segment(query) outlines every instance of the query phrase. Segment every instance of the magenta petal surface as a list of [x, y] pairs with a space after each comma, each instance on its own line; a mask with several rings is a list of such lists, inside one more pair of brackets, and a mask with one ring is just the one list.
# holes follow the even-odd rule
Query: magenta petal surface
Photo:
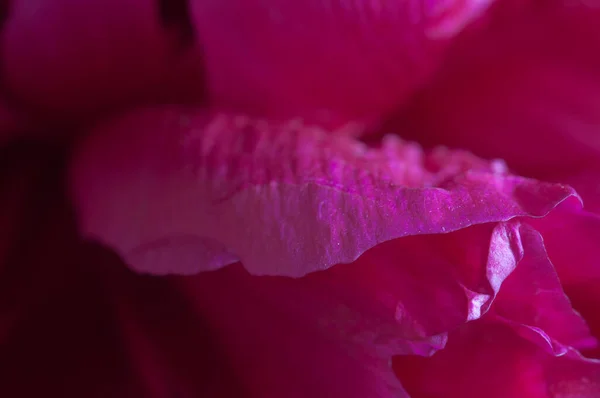
[[[9, 13], [2, 32], [2, 64], [4, 81], [13, 94], [25, 103], [43, 112], [54, 112], [71, 117], [83, 112], [88, 113], [109, 109], [137, 100], [149, 100], [159, 89], [160, 82], [167, 82], [172, 72], [182, 73], [183, 55], [178, 49], [174, 34], [166, 29], [161, 23], [159, 12], [159, 2], [148, 0], [94, 0], [90, 1], [68, 0], [16, 0], [11, 2]], [[200, 87], [195, 80], [200, 76], [186, 75], [185, 85]]]
[[180, 279], [199, 312], [219, 331], [219, 336], [234, 371], [244, 385], [258, 397], [283, 397], [298, 398], [318, 396], [359, 398], [392, 397], [408, 397], [392, 374], [389, 361], [394, 354], [428, 356], [445, 346], [447, 332], [471, 320], [476, 320], [487, 310], [504, 279], [514, 270], [520, 252], [514, 250], [513, 237], [492, 232], [491, 225], [473, 227], [447, 234], [415, 236], [390, 241], [369, 250], [353, 263], [310, 274], [302, 278], [251, 276], [238, 264], [217, 271]]
[[[464, 398], [486, 396], [495, 397], [524, 396], [538, 398], [593, 398], [600, 392], [600, 362], [582, 357], [579, 351], [592, 349], [598, 344], [583, 318], [573, 308], [562, 287], [556, 271], [546, 252], [541, 234], [529, 225], [515, 220], [495, 226], [493, 236], [500, 239], [491, 241], [490, 252], [505, 258], [498, 249], [508, 242], [516, 265], [505, 279], [488, 312], [479, 320], [465, 324], [449, 334], [447, 346], [429, 358], [413, 356], [401, 356], [394, 358], [394, 368], [404, 386], [413, 398], [438, 396]], [[545, 219], [534, 224], [544, 224], [549, 220]], [[557, 217], [557, 210], [549, 218]], [[493, 269], [488, 261], [488, 272]]]
[[192, 309], [170, 278], [157, 278], [139, 275], [131, 271], [112, 253], [95, 245], [82, 242], [77, 233], [72, 210], [64, 194], [65, 152], [43, 145], [18, 144], [0, 148], [0, 397], [121, 398], [209, 397], [230, 398], [246, 397], [237, 384], [237, 377], [227, 369], [227, 358], [220, 353], [218, 343], [206, 322]]
[[171, 108], [139, 111], [95, 130], [80, 148], [72, 166], [72, 188], [83, 232], [113, 247], [136, 270], [158, 274], [177, 273], [187, 274], [220, 268], [239, 259], [252, 274], [300, 276], [313, 271], [326, 269], [335, 264], [352, 262], [365, 251], [382, 242], [403, 236], [449, 232], [475, 224], [507, 220], [517, 216], [542, 216], [574, 193], [569, 187], [542, 183], [505, 174], [501, 164], [484, 162], [465, 153], [443, 150], [423, 153], [419, 147], [396, 139], [386, 140], [380, 149], [369, 149], [353, 139], [328, 134], [320, 129], [290, 124], [276, 125], [225, 115], [214, 115]]
[[[413, 236], [386, 242], [366, 252], [355, 262], [298, 278], [250, 276], [240, 265], [181, 279], [196, 307], [218, 330], [234, 371], [244, 385], [261, 397], [345, 396], [350, 397], [406, 397], [400, 385], [389, 381], [389, 358], [395, 355], [394, 367], [410, 397], [480, 397], [488, 388], [492, 397], [509, 397], [520, 388], [530, 394], [547, 384], [565, 390], [563, 382], [575, 382], [579, 366], [593, 365], [593, 361], [585, 361], [568, 345], [582, 338], [591, 338], [582, 320], [573, 310], [561, 289], [552, 265], [545, 254], [539, 234], [529, 226], [512, 222], [480, 225], [447, 234]], [[537, 337], [550, 335], [561, 340], [569, 355], [557, 350]], [[563, 366], [563, 373], [543, 374], [547, 362], [552, 366]], [[560, 356], [574, 361], [553, 362]], [[580, 377], [592, 377], [589, 368]], [[576, 367], [570, 372], [566, 372], [567, 365]]]
[[[542, 2], [534, 1], [512, 11], [506, 10], [502, 2], [498, 3], [498, 9], [492, 14], [488, 24], [461, 37], [449, 52], [449, 57], [438, 75], [405, 111], [396, 127], [428, 146], [442, 144], [469, 150], [480, 156], [504, 159], [511, 169], [522, 175], [547, 180], [575, 183], [578, 192], [582, 184], [570, 176], [599, 169], [600, 149], [598, 135], [600, 116], [600, 9], [591, 2], [550, 0]], [[598, 197], [597, 191], [582, 190], [585, 203], [587, 195]]]
[[[342, 396], [352, 398], [409, 398], [391, 370], [389, 361], [391, 352], [408, 352], [421, 346], [419, 352], [431, 352], [428, 342], [410, 342], [394, 336], [394, 310], [370, 295], [357, 307], [355, 302], [347, 302], [350, 285], [340, 284], [326, 271], [313, 279], [298, 279], [249, 276], [240, 266], [233, 266], [211, 273], [205, 273], [184, 280], [197, 309], [219, 333], [219, 339], [232, 366], [232, 370], [246, 390], [258, 397], [273, 398], [284, 396], [294, 398], [313, 396]], [[438, 346], [444, 345], [442, 337], [438, 342]]]
[[[571, 348], [583, 350], [597, 347], [597, 341], [592, 335], [585, 321], [573, 308], [561, 285], [561, 281], [545, 249], [542, 235], [527, 224], [511, 223], [505, 228], [508, 235], [520, 235], [519, 250], [521, 259], [516, 269], [504, 283], [493, 307], [493, 313], [525, 337], [530, 339], [557, 356], [568, 354]], [[550, 240], [549, 244], [555, 244]]]
[[[580, 312], [587, 322], [595, 336], [600, 337], [600, 317], [598, 310], [600, 303], [600, 295], [598, 291], [598, 284], [600, 280], [600, 262], [598, 254], [598, 236], [600, 236], [600, 217], [595, 214], [583, 211], [563, 211], [559, 209], [544, 220], [536, 220], [535, 227], [542, 232], [549, 255], [555, 265], [564, 288], [576, 309]], [[598, 357], [600, 353], [600, 347], [595, 347], [591, 350], [584, 350], [585, 354]]]
[[512, 329], [500, 323], [482, 321], [467, 324], [450, 335], [447, 346], [430, 358], [424, 358], [413, 356], [400, 356], [394, 358], [394, 368], [400, 379], [412, 398], [446, 397], [451, 398], [478, 398], [483, 396], [493, 398], [519, 397], [538, 398], [594, 398], [600, 394], [600, 384], [598, 380], [600, 365], [598, 361], [564, 356], [555, 357], [536, 345], [521, 337]]
[[221, 104], [240, 106], [242, 110], [272, 117], [303, 117], [323, 123], [343, 122], [349, 119], [378, 117], [393, 109], [417, 88], [435, 67], [447, 42], [468, 23], [486, 9], [491, 0], [463, 0], [433, 1], [415, 0], [384, 2], [371, 0], [345, 1], [308, 0], [300, 2], [281, 0], [192, 0], [191, 6], [199, 43], [205, 57], [208, 84], [212, 99]]

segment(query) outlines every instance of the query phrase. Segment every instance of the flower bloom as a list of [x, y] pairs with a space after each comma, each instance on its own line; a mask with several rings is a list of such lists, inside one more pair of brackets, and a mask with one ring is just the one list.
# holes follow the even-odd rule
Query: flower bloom
[[598, 260], [597, 153], [594, 139], [600, 58], [599, 10], [587, 4], [527, 1], [354, 2], [220, 1], [148, 1], [14, 0], [7, 2], [2, 35], [1, 134], [0, 265], [3, 300], [0, 315], [0, 393], [26, 397], [49, 393], [65, 397], [401, 397], [595, 397], [600, 395]]

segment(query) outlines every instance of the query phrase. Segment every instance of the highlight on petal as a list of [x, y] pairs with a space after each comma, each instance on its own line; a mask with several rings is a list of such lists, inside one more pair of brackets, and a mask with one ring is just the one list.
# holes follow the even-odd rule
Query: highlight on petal
[[260, 397], [283, 397], [298, 398], [318, 396], [359, 398], [376, 397], [408, 397], [390, 369], [390, 358], [395, 355], [429, 356], [445, 346], [447, 333], [470, 320], [478, 319], [487, 310], [504, 279], [514, 270], [519, 254], [511, 236], [494, 233], [492, 225], [481, 225], [446, 234], [416, 236], [393, 240], [372, 248], [353, 263], [310, 274], [302, 278], [251, 276], [238, 264], [217, 271], [179, 279], [198, 310], [216, 329], [234, 371], [249, 391]]
[[[582, 320], [572, 309], [546, 256], [539, 233], [529, 226], [514, 221], [474, 226], [447, 234], [413, 236], [387, 242], [372, 248], [352, 263], [297, 278], [250, 276], [239, 264], [218, 271], [180, 279], [199, 312], [217, 328], [234, 371], [256, 396], [275, 397], [339, 396], [352, 397], [481, 397], [486, 390], [492, 397], [531, 396], [548, 385], [556, 391], [566, 391], [565, 383], [576, 385], [579, 368], [589, 366], [578, 377], [594, 377], [579, 388], [594, 388], [596, 361], [585, 360], [570, 346], [582, 337], [591, 338]], [[522, 332], [528, 327], [563, 343], [569, 355], [550, 348]], [[394, 356], [393, 365], [409, 395], [389, 380], [389, 358]], [[574, 369], [561, 375], [560, 369]]]
[[[525, 2], [517, 10], [505, 11], [508, 2], [499, 2], [489, 18], [489, 23], [458, 38], [448, 52], [448, 58], [439, 73], [421, 93], [406, 107], [392, 124], [397, 129], [426, 146], [443, 145], [469, 150], [479, 156], [504, 159], [510, 168], [518, 174], [547, 181], [578, 182], [569, 176], [600, 168], [600, 142], [598, 132], [600, 124], [600, 48], [600, 9], [586, 1], [571, 1], [549, 0]], [[598, 202], [597, 190], [583, 189], [584, 201], [589, 194]], [[586, 187], [577, 182], [576, 189]]]
[[[480, 320], [463, 325], [449, 334], [447, 346], [429, 358], [414, 356], [399, 356], [394, 358], [394, 369], [408, 392], [414, 397], [442, 396], [451, 398], [524, 396], [537, 398], [564, 397], [593, 398], [600, 392], [600, 361], [584, 358], [579, 351], [597, 346], [597, 340], [591, 333], [584, 320], [573, 308], [563, 290], [557, 274], [545, 250], [541, 235], [529, 225], [515, 220], [495, 226], [494, 236], [504, 236], [509, 241], [518, 264], [503, 281], [502, 286], [486, 314]], [[495, 252], [493, 239], [489, 253]]]
[[239, 107], [243, 111], [270, 117], [303, 117], [324, 124], [344, 123], [349, 120], [377, 118], [399, 105], [423, 83], [438, 63], [448, 41], [485, 10], [492, 0], [458, 0], [436, 1], [414, 0], [385, 2], [369, 0], [348, 1], [330, 0], [289, 1], [285, 0], [192, 0], [191, 7], [199, 42], [203, 50], [207, 74], [207, 82], [212, 99], [223, 105]]
[[542, 348], [557, 356], [565, 355], [574, 349], [583, 350], [598, 347], [597, 339], [593, 337], [585, 321], [573, 308], [561, 285], [561, 281], [545, 249], [542, 235], [529, 225], [512, 222], [509, 226], [507, 233], [520, 235], [520, 251], [523, 256], [517, 268], [505, 281], [492, 309], [494, 316], [508, 324], [523, 336], [541, 344]]
[[239, 260], [253, 274], [300, 276], [341, 263], [348, 263], [373, 246], [398, 237], [449, 232], [477, 224], [506, 220], [519, 216], [542, 217], [566, 198], [576, 200], [572, 188], [507, 175], [499, 162], [487, 163], [465, 153], [442, 149], [424, 154], [418, 146], [395, 139], [386, 140], [380, 149], [369, 149], [355, 140], [328, 133], [317, 128], [291, 124], [274, 125], [241, 117], [171, 108], [155, 108], [135, 112], [117, 121], [97, 128], [80, 147], [72, 165], [72, 189], [83, 233], [113, 247], [135, 270], [157, 274], [178, 273], [188, 274], [216, 269]]
[[[182, 84], [192, 87], [201, 88], [199, 76], [184, 64], [188, 55], [181, 52], [175, 34], [161, 23], [159, 12], [159, 2], [152, 0], [94, 0], [90, 1], [68, 0], [13, 0], [3, 29], [1, 58], [4, 82], [16, 97], [40, 111], [45, 111], [55, 117], [68, 113], [70, 119], [79, 114], [112, 109], [135, 100], [146, 101], [160, 90], [164, 90], [163, 83], [178, 86], [167, 90], [178, 90]], [[182, 74], [177, 82], [172, 79], [172, 73]], [[193, 65], [196, 70], [200, 71], [199, 65]]]

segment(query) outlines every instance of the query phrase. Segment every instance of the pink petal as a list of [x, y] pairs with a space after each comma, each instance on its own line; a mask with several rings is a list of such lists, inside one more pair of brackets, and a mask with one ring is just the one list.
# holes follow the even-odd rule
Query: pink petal
[[[600, 295], [597, 290], [600, 282], [600, 262], [598, 254], [598, 236], [600, 236], [600, 219], [597, 215], [586, 212], [557, 211], [543, 221], [536, 222], [536, 228], [542, 231], [550, 257], [555, 265], [565, 290], [572, 302], [574, 307], [582, 314], [595, 336], [600, 338], [600, 315], [597, 310], [600, 305]], [[586, 350], [585, 354], [599, 357], [600, 350], [597, 346], [594, 350]]]
[[504, 279], [514, 269], [519, 253], [512, 250], [518, 246], [511, 235], [494, 233], [488, 224], [442, 235], [413, 236], [388, 242], [369, 250], [355, 262], [296, 279], [280, 277], [251, 276], [238, 265], [217, 271], [181, 279], [196, 307], [219, 333], [220, 340], [241, 383], [258, 397], [346, 397], [350, 398], [407, 397], [390, 370], [389, 359], [396, 354], [430, 355], [445, 344], [445, 334], [467, 321], [479, 318], [488, 308]]
[[[587, 325], [583, 318], [573, 310], [570, 302], [562, 288], [561, 283], [553, 265], [548, 257], [543, 242], [542, 235], [527, 224], [521, 225], [514, 223], [506, 230], [510, 234], [518, 233], [521, 239], [520, 250], [523, 256], [516, 269], [507, 279], [503, 285], [492, 309], [493, 313], [524, 336], [540, 344], [551, 353], [558, 356], [568, 353], [571, 348], [582, 349], [589, 349], [597, 346], [597, 340], [593, 338]], [[571, 247], [569, 251], [573, 253], [575, 248]], [[549, 244], [554, 243], [550, 239]]]
[[230, 364], [232, 360], [227, 354], [220, 337], [221, 332], [212, 325], [198, 312], [172, 279], [140, 276], [126, 269], [124, 265], [112, 257], [112, 263], [101, 264], [108, 268], [105, 287], [111, 292], [110, 297], [126, 351], [132, 366], [129, 376], [132, 380], [139, 380], [144, 392], [142, 396], [146, 398], [181, 397], [205, 397], [242, 398], [251, 396]]
[[[450, 335], [446, 347], [429, 358], [421, 358], [414, 356], [403, 356], [394, 358], [394, 367], [400, 379], [412, 398], [437, 396], [466, 398], [484, 396], [499, 397], [525, 396], [535, 398], [571, 397], [576, 398], [596, 397], [600, 390], [600, 362], [583, 358], [575, 348], [587, 349], [595, 342], [582, 318], [573, 309], [562, 289], [557, 275], [545, 251], [541, 235], [530, 226], [516, 222], [496, 226], [496, 232], [519, 238], [511, 242], [519, 262], [515, 270], [506, 278], [488, 314], [480, 320], [462, 326]], [[544, 224], [557, 215], [553, 213], [548, 219], [536, 220], [535, 224]]]
[[[475, 316], [469, 309], [494, 295], [499, 285], [491, 287], [485, 269], [494, 269], [507, 276], [514, 265], [511, 242], [497, 238], [492, 262], [487, 262], [491, 229], [487, 224], [447, 234], [411, 237], [382, 244], [353, 263], [298, 279], [250, 276], [239, 266], [193, 278], [168, 279], [144, 277], [128, 272], [114, 256], [78, 241], [68, 208], [60, 196], [60, 158], [33, 168], [40, 173], [40, 194], [31, 195], [30, 220], [23, 220], [22, 247], [13, 245], [2, 273], [0, 320], [15, 301], [27, 310], [0, 346], [0, 396], [35, 396], [45, 393], [65, 397], [98, 396], [163, 398], [172, 395], [195, 397], [281, 397], [342, 396], [362, 398], [406, 396], [389, 367], [389, 356], [399, 353], [429, 354], [445, 343], [444, 332]], [[13, 160], [25, 162], [35, 154], [18, 152]], [[180, 286], [192, 297], [193, 305], [178, 291]]]
[[552, 179], [566, 183], [575, 188], [580, 196], [584, 199], [585, 209], [596, 214], [600, 214], [600, 157], [594, 160], [590, 160], [589, 164], [585, 165], [583, 169], [577, 170], [565, 170], [565, 173], [554, 175]]
[[400, 104], [423, 82], [434, 68], [448, 40], [485, 9], [492, 0], [453, 0], [435, 1], [417, 0], [386, 2], [365, 0], [351, 2], [310, 0], [299, 2], [280, 0], [234, 0], [216, 1], [194, 0], [191, 6], [199, 41], [204, 54], [209, 88], [213, 99], [220, 104], [233, 105], [245, 112], [253, 112], [272, 117], [303, 117], [323, 123], [336, 123], [363, 117], [379, 117]]
[[[169, 82], [173, 73], [184, 74], [176, 84], [200, 88], [198, 78], [184, 63], [189, 54], [181, 52], [173, 33], [161, 25], [157, 1], [145, 0], [106, 1], [100, 0], [82, 2], [78, 0], [16, 0], [11, 2], [10, 11], [2, 34], [2, 63], [5, 82], [17, 97], [38, 110], [58, 116], [73, 118], [81, 113], [89, 113], [112, 109], [136, 100], [146, 101], [163, 88], [161, 84]], [[168, 89], [178, 91], [177, 86]]]
[[406, 137], [411, 137], [428, 146], [443, 144], [470, 150], [480, 156], [505, 159], [510, 168], [523, 175], [546, 180], [569, 181], [568, 174], [577, 174], [591, 166], [598, 170], [600, 155], [600, 144], [598, 132], [600, 120], [600, 28], [598, 24], [600, 9], [584, 1], [569, 2], [549, 0], [544, 2], [531, 2], [516, 12], [503, 12], [502, 3], [488, 25], [463, 36], [450, 51], [448, 60], [435, 80], [410, 105], [394, 125]]
[[[252, 396], [268, 398], [283, 397], [298, 398], [316, 396], [359, 398], [391, 397], [408, 398], [390, 368], [388, 352], [413, 348], [425, 352], [432, 351], [428, 342], [410, 342], [394, 336], [394, 308], [378, 302], [376, 297], [365, 295], [371, 300], [354, 307], [357, 301], [346, 304], [348, 290], [355, 285], [342, 284], [339, 288], [330, 274], [315, 281], [251, 276], [237, 266], [185, 280], [199, 311], [219, 333], [219, 339], [240, 382]], [[438, 345], [443, 344], [443, 338], [438, 338]]]
[[171, 108], [140, 111], [93, 131], [72, 165], [72, 186], [83, 232], [114, 248], [135, 270], [157, 274], [178, 273], [188, 274], [220, 268], [239, 259], [252, 274], [300, 276], [313, 271], [326, 269], [335, 264], [352, 262], [365, 251], [382, 242], [403, 236], [449, 232], [475, 224], [507, 220], [517, 216], [542, 216], [574, 193], [569, 187], [541, 183], [504, 174], [500, 162], [484, 162], [465, 153], [441, 149], [425, 155], [418, 146], [394, 139], [386, 140], [381, 149], [368, 149], [350, 138], [331, 135], [317, 128], [250, 121], [245, 117], [217, 116]]
[[[311, 274], [303, 278], [263, 277], [250, 276], [239, 264], [219, 271], [172, 280], [185, 290], [193, 305], [180, 298], [162, 280], [119, 276], [122, 270], [110, 279], [120, 281], [112, 285], [111, 292], [117, 297], [129, 351], [136, 362], [136, 374], [146, 382], [147, 397], [161, 397], [171, 393], [189, 396], [208, 396], [215, 391], [260, 397], [295, 397], [342, 396], [350, 398], [389, 397], [408, 397], [391, 371], [388, 360], [395, 354], [430, 355], [445, 344], [445, 333], [485, 312], [506, 277], [510, 275], [521, 255], [518, 231], [511, 235], [504, 224], [495, 228], [488, 223], [447, 234], [414, 236], [387, 242], [368, 251], [354, 263]], [[215, 367], [228, 370], [234, 377], [230, 380], [210, 369], [203, 370], [214, 375], [199, 383], [193, 374], [215, 350], [221, 354], [215, 360]], [[207, 352], [199, 351], [206, 334], [198, 331], [204, 319], [217, 334], [217, 344]]]
[[538, 398], [594, 398], [600, 394], [600, 362], [581, 358], [555, 357], [519, 336], [511, 329], [504, 325], [490, 322], [474, 322], [466, 325], [451, 334], [446, 348], [430, 358], [411, 356], [402, 356], [394, 358], [394, 368], [400, 379], [412, 398], [446, 397], [451, 398], [478, 398], [483, 396], [493, 398], [519, 397]]
[[[240, 398], [246, 396], [236, 388], [236, 377], [226, 366], [227, 358], [222, 355], [208, 326], [190, 307], [170, 280], [140, 276], [129, 271], [115, 255], [92, 245], [82, 243], [78, 238], [72, 213], [65, 198], [62, 185], [65, 153], [42, 145], [36, 147], [17, 145], [2, 149], [0, 159], [1, 209], [0, 216], [0, 339], [0, 397], [123, 398], [163, 398], [168, 396]], [[159, 370], [150, 381], [145, 377], [142, 366], [154, 366]], [[149, 353], [159, 352], [154, 359], [138, 348], [149, 340]], [[130, 340], [132, 325], [143, 328], [134, 341]], [[161, 383], [167, 385], [169, 396], [156, 385]]]
[[[457, 385], [451, 383], [456, 372], [495, 372], [498, 367], [506, 366], [501, 376], [477, 376], [482, 387], [488, 388], [501, 379], [508, 379], [509, 384], [499, 386], [498, 397], [519, 396], [506, 393], [508, 388], [530, 393], [537, 384], [511, 379], [524, 376], [517, 372], [540, 369], [546, 360], [543, 352], [515, 334], [500, 338], [501, 349], [480, 346], [500, 333], [494, 328], [464, 326], [466, 320], [481, 323], [477, 319], [491, 307], [492, 311], [484, 318], [503, 316], [501, 322], [520, 332], [527, 326], [540, 329], [567, 344], [574, 342], [585, 325], [569, 305], [544, 251], [540, 235], [529, 226], [511, 222], [476, 226], [448, 234], [414, 236], [391, 241], [369, 250], [354, 263], [311, 274], [299, 279], [276, 277], [252, 277], [237, 265], [211, 273], [203, 273], [183, 281], [199, 310], [220, 333], [221, 340], [242, 383], [261, 397], [389, 397], [404, 396], [397, 384], [388, 384], [389, 368], [385, 360], [398, 353], [397, 365], [407, 362], [408, 371], [422, 368], [423, 375], [410, 373], [411, 379], [400, 377], [413, 398], [423, 396], [480, 397], [485, 388], [450, 394], [451, 388], [460, 388], [465, 375], [457, 375]], [[454, 343], [425, 359], [444, 343], [446, 332], [459, 329], [449, 334]], [[416, 388], [442, 388], [429, 396]], [[488, 357], [476, 357], [479, 349], [487, 350]], [[565, 346], [575, 360], [581, 359], [569, 346]], [[502, 354], [506, 363], [496, 363], [496, 357]], [[538, 297], [537, 287], [549, 290]], [[507, 328], [500, 323], [495, 327], [502, 332]], [[512, 368], [518, 361], [522, 362], [513, 374]], [[449, 357], [455, 362], [446, 363], [442, 360]], [[414, 381], [425, 384], [416, 387]]]

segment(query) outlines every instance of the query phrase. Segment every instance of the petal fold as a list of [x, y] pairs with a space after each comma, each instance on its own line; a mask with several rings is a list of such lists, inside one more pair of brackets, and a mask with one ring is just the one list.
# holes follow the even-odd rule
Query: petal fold
[[96, 129], [78, 150], [72, 165], [71, 185], [83, 233], [111, 246], [136, 270], [157, 274], [180, 273], [187, 274], [216, 269], [239, 260], [253, 274], [300, 276], [341, 263], [348, 263], [373, 246], [398, 237], [449, 232], [477, 224], [501, 221], [520, 216], [542, 217], [565, 199], [577, 202], [574, 191], [567, 186], [543, 183], [506, 174], [501, 162], [485, 162], [466, 153], [441, 149], [425, 153], [416, 145], [392, 138], [385, 140], [380, 148], [371, 149], [350, 138], [328, 133], [318, 128], [294, 124], [271, 124], [242, 117], [173, 108], [154, 108], [139, 111]]

